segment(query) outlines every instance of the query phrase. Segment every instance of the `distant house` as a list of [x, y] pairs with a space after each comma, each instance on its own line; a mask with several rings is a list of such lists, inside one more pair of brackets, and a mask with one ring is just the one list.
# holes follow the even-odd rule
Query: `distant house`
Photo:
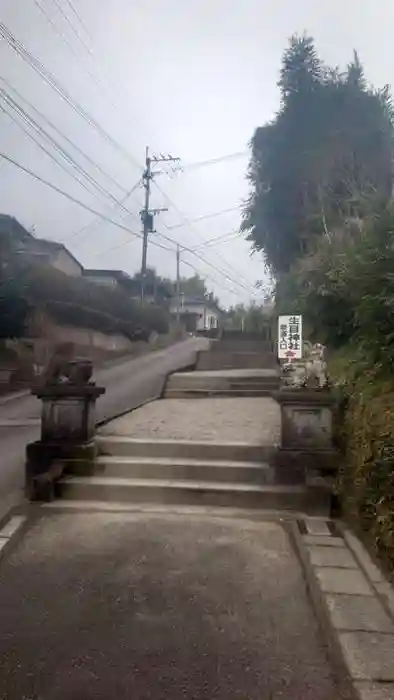
[[[89, 280], [108, 287], [121, 289], [134, 299], [141, 299], [141, 283], [140, 279], [131, 276], [120, 270], [94, 269], [85, 269], [83, 273]], [[173, 297], [172, 293], [164, 284], [159, 281], [150, 279], [146, 281], [144, 289], [144, 300], [148, 303], [162, 303], [167, 301]]]
[[96, 283], [113, 289], [118, 288], [122, 289], [125, 291], [130, 292], [130, 283], [132, 282], [132, 278], [126, 273], [120, 270], [94, 269], [84, 269], [83, 276]]
[[60, 271], [69, 276], [76, 277], [82, 276], [83, 272], [83, 267], [80, 263], [63, 244], [43, 239], [37, 239], [32, 236], [32, 242], [21, 247], [18, 252], [22, 253], [29, 257], [33, 260], [52, 267]]
[[49, 240], [37, 238], [28, 231], [13, 217], [6, 215], [0, 215], [0, 237], [8, 242], [13, 254], [22, 255], [28, 260], [42, 264], [51, 266], [70, 276], [76, 277], [82, 275], [83, 271], [83, 267], [67, 248], [63, 244]]
[[181, 294], [179, 299], [173, 298], [170, 304], [170, 314], [176, 317], [179, 316], [181, 322], [189, 332], [200, 331], [207, 331], [219, 329], [222, 314], [221, 310], [213, 300], [202, 298], [192, 298]]

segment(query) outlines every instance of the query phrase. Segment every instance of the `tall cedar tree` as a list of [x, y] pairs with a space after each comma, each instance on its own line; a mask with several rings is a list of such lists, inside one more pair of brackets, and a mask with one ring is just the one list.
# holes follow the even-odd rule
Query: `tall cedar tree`
[[243, 228], [255, 249], [264, 251], [269, 268], [276, 275], [287, 271], [300, 256], [312, 249], [316, 237], [336, 228], [344, 220], [361, 217], [373, 207], [386, 203], [391, 196], [393, 176], [393, 127], [391, 98], [387, 86], [379, 92], [367, 87], [362, 66], [356, 52], [352, 61], [343, 74], [324, 65], [318, 57], [312, 37], [292, 37], [284, 56], [278, 85], [281, 92], [281, 104], [277, 117], [264, 126], [257, 128], [251, 141], [252, 153], [248, 174], [251, 190], [244, 212]]

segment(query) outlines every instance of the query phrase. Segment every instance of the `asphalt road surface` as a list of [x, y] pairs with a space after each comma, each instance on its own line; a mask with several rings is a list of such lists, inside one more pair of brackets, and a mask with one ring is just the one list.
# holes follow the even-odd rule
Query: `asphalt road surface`
[[[124, 359], [97, 371], [94, 376], [98, 384], [106, 387], [106, 394], [99, 399], [97, 406], [97, 420], [103, 420], [137, 406], [141, 403], [160, 394], [165, 375], [194, 362], [197, 350], [207, 347], [206, 339], [192, 338], [168, 348], [133, 359]], [[24, 480], [24, 452], [26, 443], [38, 439], [41, 404], [37, 399], [29, 395], [0, 401], [0, 518], [13, 505], [21, 499]]]
[[41, 518], [31, 522], [26, 533], [4, 554], [0, 564], [0, 659], [0, 698], [7, 700], [232, 700], [340, 700], [341, 696], [306, 589], [303, 574], [284, 526], [279, 522], [253, 522], [222, 517], [142, 513], [57, 513], [45, 515], [41, 509]]

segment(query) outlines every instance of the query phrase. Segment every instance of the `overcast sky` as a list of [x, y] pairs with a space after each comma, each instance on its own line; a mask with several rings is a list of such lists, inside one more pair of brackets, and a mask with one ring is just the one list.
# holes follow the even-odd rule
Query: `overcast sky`
[[[103, 170], [99, 172], [56, 133], [48, 129], [113, 199], [103, 192], [89, 193], [76, 179], [84, 180], [46, 143], [45, 148], [70, 172], [66, 172], [24, 134], [8, 115], [0, 111], [0, 150], [95, 210], [115, 219], [136, 233], [140, 231], [139, 213], [144, 191], [138, 187], [124, 205], [134, 216], [115, 206], [140, 179], [146, 144], [156, 153], [170, 153], [180, 157], [185, 172], [158, 175], [152, 188], [152, 207], [169, 207], [156, 221], [156, 230], [190, 248], [201, 246], [197, 251], [209, 264], [189, 252], [182, 252], [182, 276], [191, 275], [196, 267], [226, 306], [254, 298], [252, 286], [265, 275], [261, 254], [250, 257], [250, 245], [240, 238], [230, 238], [221, 245], [203, 247], [203, 242], [239, 229], [240, 206], [249, 191], [245, 176], [248, 158], [247, 147], [255, 128], [271, 118], [278, 107], [277, 82], [281, 56], [291, 33], [310, 32], [323, 59], [332, 65], [346, 65], [356, 47], [370, 81], [379, 87], [394, 80], [394, 56], [390, 51], [394, 13], [394, 3], [379, 0], [347, 1], [285, 0], [147, 0], [0, 0], [0, 19], [18, 40], [52, 73], [73, 99], [118, 143], [118, 148], [79, 116], [3, 39], [0, 46], [0, 74]], [[0, 211], [16, 216], [27, 227], [35, 226], [36, 235], [64, 242], [86, 267], [104, 267], [136, 272], [141, 265], [141, 240], [126, 231], [106, 223], [2, 161], [0, 165]], [[151, 237], [171, 250], [149, 246], [148, 261], [160, 274], [175, 277], [175, 245], [155, 235]], [[242, 154], [216, 164], [196, 167], [196, 163], [233, 154]], [[13, 93], [14, 98], [48, 130], [42, 118]], [[186, 222], [229, 209], [227, 213], [192, 223]]]

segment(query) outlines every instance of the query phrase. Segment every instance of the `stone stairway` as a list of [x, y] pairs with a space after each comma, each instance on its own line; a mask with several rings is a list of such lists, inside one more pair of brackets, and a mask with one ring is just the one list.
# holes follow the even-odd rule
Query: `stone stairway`
[[65, 477], [57, 485], [58, 495], [69, 502], [102, 502], [118, 504], [154, 504], [187, 506], [226, 507], [245, 509], [263, 509], [306, 512], [308, 505], [308, 493], [305, 484], [281, 485], [275, 483], [275, 471], [272, 465], [272, 447], [248, 443], [222, 443], [170, 440], [140, 440], [122, 436], [102, 436], [97, 439], [100, 452], [94, 475], [88, 473]]
[[279, 388], [279, 376], [277, 370], [273, 369], [232, 369], [230, 370], [185, 372], [176, 373], [170, 376], [165, 388], [165, 398], [206, 398], [215, 396], [244, 397], [260, 397], [269, 396]]
[[278, 366], [275, 356], [270, 352], [260, 353], [249, 351], [236, 352], [229, 350], [224, 350], [215, 352], [211, 350], [203, 350], [198, 353], [196, 371], [211, 371], [227, 369], [265, 369], [270, 368], [274, 369]]
[[99, 456], [93, 469], [81, 464], [57, 483], [57, 492], [70, 507], [78, 507], [77, 503], [86, 502], [125, 508], [138, 504], [276, 510], [329, 515], [329, 499], [325, 490], [315, 486], [311, 497], [311, 485], [301, 469], [288, 471], [279, 461], [277, 447], [280, 441], [281, 418], [279, 405], [272, 397], [280, 382], [278, 369], [269, 364], [263, 368], [247, 365], [260, 362], [265, 352], [272, 359], [269, 341], [262, 344], [258, 338], [229, 337], [213, 343], [205, 357], [220, 365], [230, 352], [234, 363], [246, 363], [246, 367], [205, 371], [179, 372], [169, 376], [162, 399], [150, 403], [107, 424], [100, 432], [97, 442]]

